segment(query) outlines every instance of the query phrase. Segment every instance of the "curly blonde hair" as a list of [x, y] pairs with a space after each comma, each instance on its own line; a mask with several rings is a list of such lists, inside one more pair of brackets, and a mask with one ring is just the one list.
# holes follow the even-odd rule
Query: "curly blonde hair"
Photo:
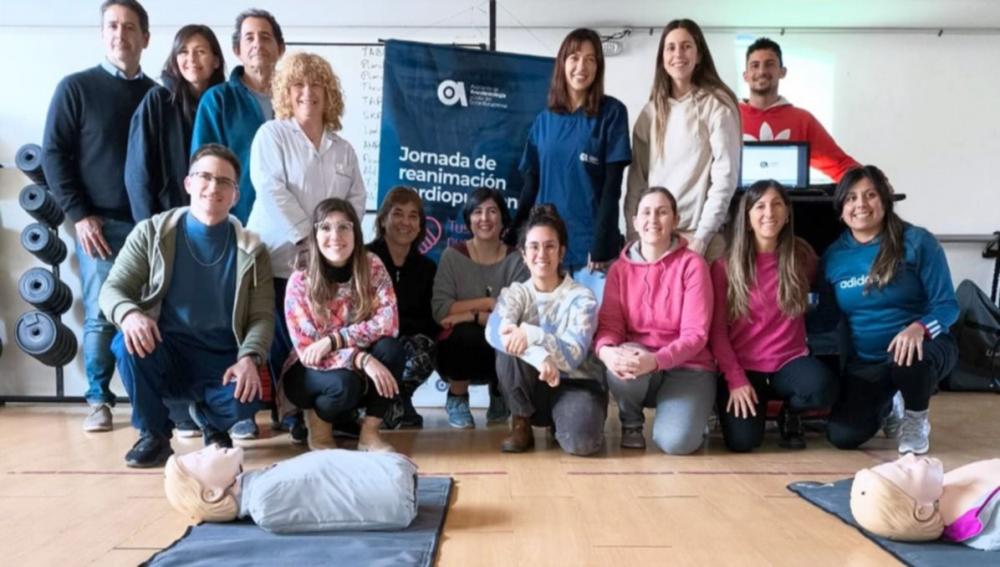
[[236, 519], [239, 511], [239, 505], [235, 497], [227, 491], [218, 500], [212, 501], [207, 500], [201, 483], [186, 471], [174, 455], [168, 459], [165, 468], [164, 486], [166, 498], [175, 510], [197, 521], [220, 522], [226, 522]]
[[339, 79], [328, 62], [320, 56], [312, 53], [295, 53], [285, 57], [282, 64], [272, 82], [273, 109], [276, 119], [287, 119], [293, 116], [292, 103], [290, 95], [290, 87], [297, 82], [318, 80], [324, 87], [324, 103], [323, 120], [324, 128], [334, 131], [342, 130], [341, 118], [344, 110], [344, 101]]

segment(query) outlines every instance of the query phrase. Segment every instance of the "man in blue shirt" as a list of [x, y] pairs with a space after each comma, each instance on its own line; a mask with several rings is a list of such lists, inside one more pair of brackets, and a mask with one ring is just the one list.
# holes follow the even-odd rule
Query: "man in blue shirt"
[[141, 432], [139, 440], [125, 457], [128, 467], [159, 467], [171, 453], [168, 402], [174, 400], [192, 404], [205, 431], [205, 443], [232, 446], [225, 432], [236, 422], [254, 416], [261, 387], [258, 369], [267, 354], [274, 331], [274, 296], [270, 256], [258, 236], [244, 229], [228, 212], [239, 196], [237, 182], [240, 166], [236, 156], [225, 147], [212, 143], [197, 150], [183, 185], [192, 198], [190, 207], [174, 208], [139, 223], [129, 236], [100, 294], [100, 305], [105, 315], [121, 329], [112, 344], [120, 373], [133, 401], [132, 425]]
[[[271, 13], [260, 9], [248, 9], [237, 16], [232, 42], [234, 53], [243, 64], [234, 68], [228, 81], [211, 88], [202, 96], [193, 127], [192, 150], [208, 143], [216, 143], [226, 146], [235, 153], [241, 164], [240, 197], [231, 211], [243, 225], [247, 223], [256, 195], [250, 176], [250, 148], [257, 130], [264, 122], [273, 119], [271, 99], [271, 83], [278, 59], [285, 53], [285, 44], [281, 27]], [[238, 422], [231, 433], [236, 439], [253, 439], [259, 434], [254, 420]]]
[[271, 103], [271, 82], [278, 60], [286, 50], [281, 28], [273, 15], [264, 10], [250, 9], [238, 15], [232, 40], [233, 52], [243, 64], [233, 69], [228, 81], [211, 88], [202, 96], [193, 126], [192, 151], [208, 143], [216, 143], [226, 146], [236, 154], [241, 163], [243, 172], [239, 181], [241, 197], [231, 211], [245, 226], [255, 199], [255, 191], [249, 176], [249, 155], [251, 144], [258, 128], [266, 121], [274, 118]]
[[124, 183], [124, 168], [131, 115], [146, 93], [155, 83], [144, 75], [140, 67], [140, 58], [149, 41], [148, 14], [136, 0], [106, 0], [102, 5], [102, 38], [106, 58], [98, 66], [66, 76], [57, 87], [48, 110], [43, 141], [43, 166], [47, 183], [52, 193], [74, 225], [84, 308], [83, 352], [88, 388], [85, 396], [92, 409], [83, 426], [85, 431], [109, 431], [112, 427], [111, 407], [116, 400], [110, 386], [114, 371], [114, 358], [109, 348], [116, 329], [102, 315], [98, 306], [98, 294], [116, 256], [134, 223]]

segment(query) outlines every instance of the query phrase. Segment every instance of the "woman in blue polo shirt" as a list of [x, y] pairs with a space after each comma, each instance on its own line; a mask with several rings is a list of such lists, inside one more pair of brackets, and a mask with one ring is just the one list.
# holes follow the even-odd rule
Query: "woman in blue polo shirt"
[[905, 408], [898, 439], [899, 453], [925, 454], [929, 449], [928, 403], [940, 380], [949, 374], [957, 361], [957, 345], [947, 329], [958, 319], [958, 308], [948, 264], [942, 247], [927, 230], [902, 221], [893, 210], [892, 190], [882, 170], [870, 165], [849, 170], [840, 180], [834, 196], [835, 206], [848, 230], [824, 252], [822, 272], [848, 322], [850, 333], [849, 358], [843, 379], [840, 399], [834, 407], [828, 426], [828, 439], [838, 448], [854, 448], [871, 438], [889, 413], [895, 393], [900, 392]]
[[553, 204], [564, 219], [569, 230], [569, 247], [563, 262], [575, 280], [591, 289], [600, 302], [603, 295], [604, 275], [608, 266], [621, 250], [622, 237], [618, 227], [619, 211], [618, 207], [624, 170], [631, 160], [626, 107], [617, 99], [604, 95], [604, 59], [600, 38], [594, 30], [580, 28], [573, 31], [564, 39], [558, 52], [549, 92], [547, 109], [537, 116], [530, 130], [520, 167], [525, 179], [514, 223], [509, 235], [516, 235], [536, 202]]

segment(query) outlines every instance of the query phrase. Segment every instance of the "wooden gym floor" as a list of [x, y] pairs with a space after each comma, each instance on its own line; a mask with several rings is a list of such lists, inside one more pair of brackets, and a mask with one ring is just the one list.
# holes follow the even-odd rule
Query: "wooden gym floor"
[[[607, 447], [597, 459], [564, 455], [544, 430], [536, 429], [537, 450], [522, 456], [498, 453], [505, 427], [461, 431], [449, 429], [442, 410], [422, 410], [428, 428], [419, 432], [390, 432], [389, 441], [417, 461], [423, 474], [451, 474], [456, 483], [437, 562], [441, 566], [660, 565], [893, 565], [893, 559], [851, 528], [787, 491], [784, 486], [795, 480], [834, 480], [851, 476], [857, 469], [896, 457], [894, 443], [878, 437], [860, 451], [835, 451], [817, 434], [810, 435], [806, 452], [781, 451], [772, 432], [759, 452], [743, 455], [727, 453], [717, 432], [697, 455], [669, 457], [652, 448], [644, 452], [620, 450], [616, 414], [608, 417]], [[116, 408], [114, 432], [87, 435], [81, 431], [82, 406], [0, 406], [0, 565], [136, 565], [181, 536], [188, 522], [171, 510], [162, 493], [161, 470], [128, 470], [122, 458], [137, 436], [127, 422], [129, 406]], [[942, 459], [947, 469], [975, 460], [1000, 456], [1000, 395], [942, 393], [932, 401], [932, 454]], [[270, 434], [267, 414], [261, 412], [262, 439], [245, 443], [248, 469], [298, 454], [303, 449], [290, 445], [286, 434]], [[174, 439], [174, 450], [183, 453], [201, 447], [201, 439]], [[485, 422], [482, 410], [474, 412], [478, 423]]]

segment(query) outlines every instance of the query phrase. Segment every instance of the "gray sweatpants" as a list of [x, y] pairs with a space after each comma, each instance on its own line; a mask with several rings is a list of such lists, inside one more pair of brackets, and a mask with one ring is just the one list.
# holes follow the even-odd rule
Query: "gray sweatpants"
[[623, 427], [641, 427], [644, 422], [643, 407], [656, 407], [652, 433], [652, 439], [665, 453], [679, 455], [692, 453], [701, 446], [714, 399], [716, 386], [716, 372], [693, 369], [676, 368], [670, 370], [653, 372], [630, 380], [620, 379], [607, 370], [608, 385], [618, 404], [620, 419]]
[[534, 426], [554, 426], [556, 440], [565, 452], [581, 456], [592, 455], [601, 449], [604, 439], [603, 429], [607, 413], [608, 396], [597, 376], [595, 380], [573, 379], [563, 379], [555, 389], [538, 378], [538, 370], [529, 364], [517, 358], [498, 351], [496, 357], [498, 383], [513, 416], [529, 417]]

